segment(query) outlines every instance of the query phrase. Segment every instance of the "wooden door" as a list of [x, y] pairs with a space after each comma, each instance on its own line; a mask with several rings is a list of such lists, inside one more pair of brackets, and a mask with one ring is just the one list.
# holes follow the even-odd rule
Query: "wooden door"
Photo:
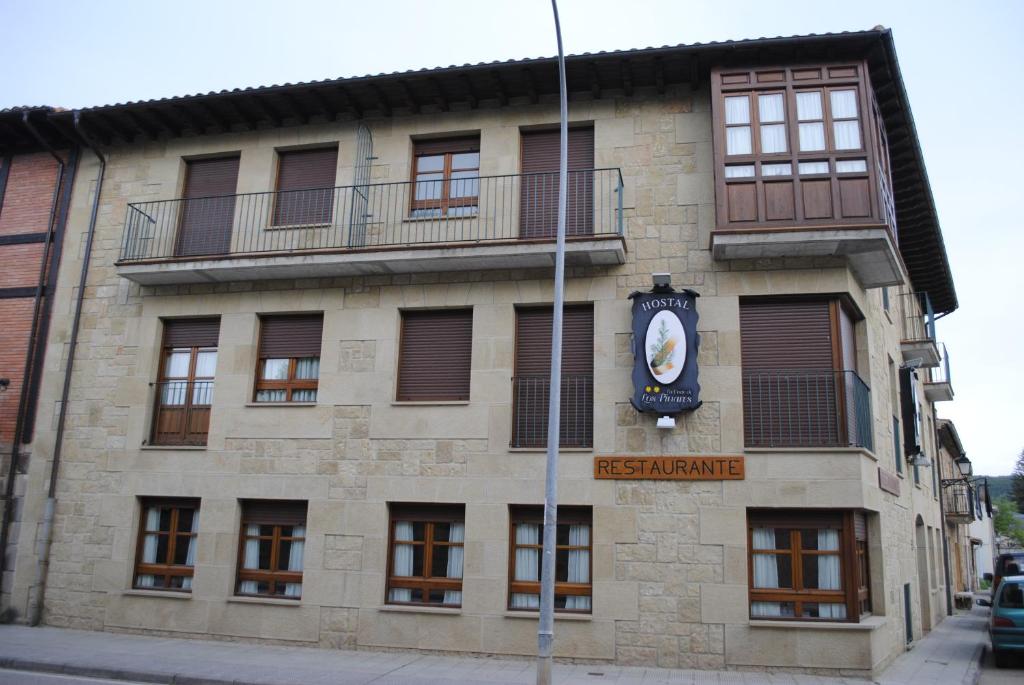
[[[559, 157], [560, 135], [558, 130], [524, 131], [521, 137], [520, 238], [555, 238], [557, 231], [559, 180]], [[568, 183], [566, 229], [566, 236], [593, 235], [594, 141], [593, 127], [570, 129], [568, 137]]]
[[188, 161], [178, 236], [175, 252], [175, 256], [225, 255], [230, 249], [236, 197], [239, 156]]

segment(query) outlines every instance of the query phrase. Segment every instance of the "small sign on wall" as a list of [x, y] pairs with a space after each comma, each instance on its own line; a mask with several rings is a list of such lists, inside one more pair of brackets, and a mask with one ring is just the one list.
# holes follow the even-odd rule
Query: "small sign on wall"
[[697, 332], [696, 292], [689, 290], [676, 291], [667, 285], [657, 286], [649, 292], [635, 292], [629, 296], [632, 301], [632, 341], [634, 360], [632, 377], [634, 392], [631, 403], [638, 411], [670, 416], [700, 407], [697, 358], [699, 339]]
[[594, 458], [594, 479], [633, 480], [743, 480], [745, 476], [744, 457], [739, 455], [733, 456], [706, 455], [708, 456], [599, 456]]

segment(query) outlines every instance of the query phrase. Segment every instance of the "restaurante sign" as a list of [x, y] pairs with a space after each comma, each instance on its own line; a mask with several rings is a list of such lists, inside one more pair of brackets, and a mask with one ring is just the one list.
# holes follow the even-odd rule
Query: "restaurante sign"
[[742, 480], [745, 476], [745, 465], [743, 456], [599, 456], [594, 458], [594, 479], [641, 480]]

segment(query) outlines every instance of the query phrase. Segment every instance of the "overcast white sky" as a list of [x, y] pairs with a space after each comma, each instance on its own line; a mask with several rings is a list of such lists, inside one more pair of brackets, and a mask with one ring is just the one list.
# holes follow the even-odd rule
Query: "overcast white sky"
[[[718, 40], [867, 29], [880, 24], [894, 29], [896, 45], [923, 147], [960, 301], [960, 309], [940, 322], [937, 333], [949, 348], [956, 401], [940, 405], [940, 415], [954, 420], [977, 474], [1008, 474], [1024, 443], [1024, 342], [1020, 297], [1024, 291], [1024, 240], [1020, 180], [1015, 175], [1024, 156], [1024, 88], [1024, 2], [961, 1], [753, 2], [744, 1], [562, 0], [560, 7], [566, 51], [572, 53]], [[502, 59], [553, 55], [555, 51], [549, 0], [482, 1], [460, 0], [346, 2], [177, 0], [173, 3], [101, 0], [91, 2], [0, 0], [0, 107], [33, 104], [79, 107], [242, 87]]]

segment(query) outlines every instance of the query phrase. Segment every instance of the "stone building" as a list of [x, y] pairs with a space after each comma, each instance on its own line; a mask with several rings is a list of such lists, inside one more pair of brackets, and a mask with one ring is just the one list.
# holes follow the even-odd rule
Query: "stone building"
[[[18, 551], [9, 605], [24, 619], [77, 628], [348, 647], [516, 655], [534, 654], [551, 317], [558, 118], [556, 61], [532, 59], [242, 90], [53, 113], [62, 127], [77, 122], [85, 146], [75, 187], [24, 508], [50, 556], [24, 543]], [[680, 667], [799, 670], [868, 675], [879, 670], [946, 615], [939, 484], [923, 461], [937, 450], [934, 402], [947, 397], [933, 319], [957, 309], [956, 296], [891, 34], [882, 30], [617, 52], [568, 57], [571, 123], [555, 655], [578, 660]], [[696, 293], [697, 333], [673, 363], [698, 370], [700, 406], [664, 428], [632, 405], [635, 352], [629, 295], [652, 288], [652, 274], [670, 274], [672, 286]], [[594, 463], [615, 458], [646, 477], [630, 479]], [[697, 480], [687, 464], [713, 465]], [[713, 464], [737, 465], [727, 480]], [[86, 287], [73, 288], [87, 259]], [[56, 461], [55, 497], [46, 489]]]

